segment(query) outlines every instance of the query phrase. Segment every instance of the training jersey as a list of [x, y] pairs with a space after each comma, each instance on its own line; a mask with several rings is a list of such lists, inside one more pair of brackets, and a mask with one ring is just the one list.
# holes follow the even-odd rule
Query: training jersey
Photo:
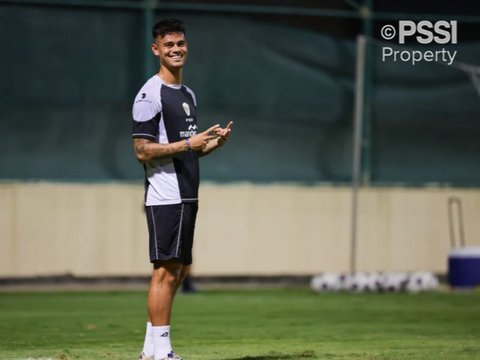
[[[171, 143], [187, 139], [197, 133], [196, 99], [194, 93], [185, 85], [167, 84], [156, 74], [148, 80], [140, 90], [135, 99], [132, 112], [133, 118], [132, 134], [133, 138], [145, 138], [163, 144]], [[172, 156], [161, 158], [156, 158], [144, 164], [145, 174], [145, 202], [146, 206], [157, 205], [167, 205], [198, 200], [199, 174], [198, 152], [194, 151], [186, 151]]]

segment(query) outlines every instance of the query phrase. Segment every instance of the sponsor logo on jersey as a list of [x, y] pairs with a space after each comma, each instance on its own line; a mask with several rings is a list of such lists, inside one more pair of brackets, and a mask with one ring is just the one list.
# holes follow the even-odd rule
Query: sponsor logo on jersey
[[[198, 129], [196, 124], [190, 124], [187, 129], [187, 131], [181, 131], [179, 132], [180, 138], [188, 138], [197, 134], [197, 129]], [[182, 106], [187, 116], [190, 116], [191, 112], [189, 104], [183, 101]], [[192, 117], [188, 117], [184, 120], [188, 123], [190, 123], [194, 122], [194, 118]]]
[[197, 134], [197, 131], [195, 130], [191, 130], [187, 131], [180, 131], [179, 134], [181, 138], [188, 138]]
[[143, 93], [141, 94], [139, 99], [134, 102], [137, 103], [144, 102], [151, 103], [153, 102], [147, 99], [145, 99], [147, 95], [146, 93]]
[[186, 116], [190, 116], [190, 108], [188, 104], [184, 102], [185, 103], [182, 103], [183, 108], [185, 112], [188, 115]]

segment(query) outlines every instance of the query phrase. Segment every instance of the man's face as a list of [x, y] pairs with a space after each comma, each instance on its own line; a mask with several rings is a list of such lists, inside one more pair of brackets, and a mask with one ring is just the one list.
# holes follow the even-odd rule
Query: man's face
[[160, 36], [157, 37], [154, 44], [152, 44], [152, 50], [154, 54], [160, 58], [161, 65], [170, 68], [181, 68], [185, 63], [187, 56], [188, 51], [184, 33], [180, 32], [172, 32], [174, 33], [169, 33], [162, 37]]

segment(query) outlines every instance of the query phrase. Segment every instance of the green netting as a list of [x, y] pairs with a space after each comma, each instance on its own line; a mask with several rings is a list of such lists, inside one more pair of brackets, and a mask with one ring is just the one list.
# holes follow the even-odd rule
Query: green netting
[[[351, 174], [353, 88], [355, 75], [355, 41], [304, 29], [241, 15], [177, 13], [171, 14], [184, 19], [187, 25], [190, 50], [184, 80], [196, 93], [199, 104], [199, 122], [202, 129], [218, 122], [235, 121], [235, 131], [230, 143], [222, 151], [202, 160], [202, 178], [217, 181], [253, 181], [348, 182]], [[145, 80], [145, 61], [143, 15], [138, 11], [84, 8], [8, 6], [0, 9], [2, 55], [0, 68], [1, 90], [0, 137], [0, 179], [97, 180], [141, 180], [143, 170], [134, 160], [130, 136], [132, 99]], [[450, 182], [456, 184], [480, 184], [480, 168], [474, 164], [480, 153], [479, 131], [480, 101], [471, 81], [464, 71], [434, 64], [410, 66], [381, 62], [375, 54], [372, 129], [372, 178], [374, 182], [399, 183]], [[459, 45], [458, 50], [466, 63], [473, 63], [480, 53], [480, 44]]]
[[372, 177], [374, 181], [385, 183], [397, 182], [411, 184], [419, 184], [433, 182], [450, 183], [458, 185], [480, 184], [480, 169], [477, 164], [480, 157], [480, 98], [470, 77], [472, 73], [464, 64], [480, 57], [480, 47], [478, 43], [452, 46], [394, 47], [397, 51], [440, 51], [444, 48], [452, 52], [457, 51], [455, 61], [448, 65], [446, 61], [419, 62], [414, 65], [410, 62], [395, 61], [391, 58], [382, 60], [382, 48], [391, 45], [374, 40], [372, 44], [374, 49], [375, 66], [372, 126]]

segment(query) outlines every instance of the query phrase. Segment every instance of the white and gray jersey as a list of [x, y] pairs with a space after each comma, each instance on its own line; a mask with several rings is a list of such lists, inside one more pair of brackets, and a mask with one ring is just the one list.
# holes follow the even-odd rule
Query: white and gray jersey
[[[133, 107], [133, 126], [132, 137], [137, 138], [145, 138], [162, 144], [166, 144], [184, 140], [197, 133], [196, 101], [194, 93], [184, 85], [177, 85], [165, 84], [157, 74], [148, 80], [136, 96]], [[199, 172], [198, 154], [194, 151], [188, 151], [165, 158], [157, 158], [145, 164], [145, 202], [146, 206], [157, 205], [166, 205], [198, 200]]]

